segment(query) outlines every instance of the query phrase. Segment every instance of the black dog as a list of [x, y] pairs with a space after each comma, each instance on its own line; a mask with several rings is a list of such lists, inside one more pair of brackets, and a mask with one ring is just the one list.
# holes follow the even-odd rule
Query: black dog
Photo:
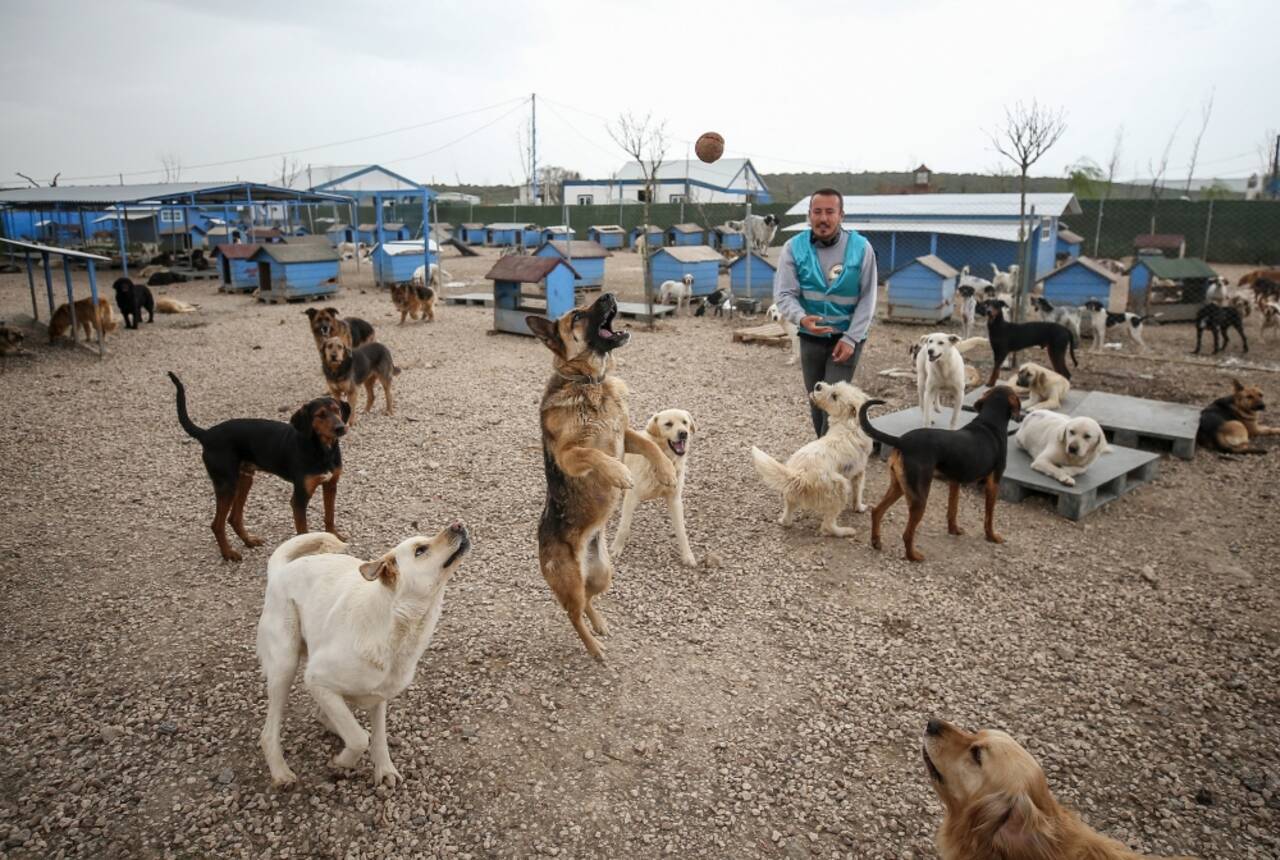
[[886, 402], [874, 399], [866, 402], [859, 411], [860, 426], [871, 438], [894, 449], [889, 459], [890, 483], [883, 498], [873, 510], [871, 543], [874, 548], [881, 549], [880, 529], [883, 517], [902, 495], [907, 495], [909, 510], [908, 523], [903, 535], [907, 560], [922, 561], [925, 557], [914, 548], [915, 532], [924, 514], [933, 478], [940, 477], [949, 481], [948, 530], [951, 535], [964, 534], [957, 522], [959, 485], [982, 481], [985, 489], [985, 534], [988, 541], [1001, 544], [1004, 540], [994, 531], [993, 516], [1001, 478], [1006, 466], [1008, 442], [1008, 421], [1021, 418], [1020, 400], [1014, 390], [1006, 386], [990, 388], [976, 403], [978, 416], [964, 427], [954, 431], [931, 428], [915, 429], [898, 438], [880, 431], [869, 422], [868, 412], [871, 407]]
[[1003, 312], [1008, 306], [1003, 300], [994, 299], [980, 302], [976, 309], [987, 316], [989, 338], [993, 351], [994, 363], [987, 383], [988, 387], [995, 386], [1000, 369], [1007, 357], [1012, 353], [1033, 347], [1043, 347], [1047, 351], [1054, 370], [1069, 380], [1071, 376], [1065, 362], [1065, 357], [1069, 349], [1074, 366], [1078, 366], [1072, 333], [1067, 327], [1057, 323], [1045, 322], [1011, 323], [1005, 320]]
[[202, 445], [204, 464], [215, 489], [216, 511], [211, 527], [224, 560], [241, 561], [241, 554], [230, 547], [226, 534], [227, 520], [246, 546], [260, 546], [263, 540], [246, 531], [243, 522], [244, 507], [256, 470], [261, 469], [290, 481], [294, 489], [291, 503], [297, 534], [307, 532], [307, 506], [316, 489], [323, 486], [325, 530], [346, 541], [334, 526], [334, 506], [342, 465], [339, 443], [351, 413], [350, 406], [328, 397], [313, 399], [294, 413], [288, 423], [262, 419], [232, 419], [202, 430], [188, 417], [184, 386], [175, 374], [168, 373], [176, 387], [177, 416], [184, 430]]
[[[1214, 344], [1213, 355], [1225, 349], [1228, 343], [1228, 330], [1234, 327], [1239, 334], [1242, 344], [1242, 353], [1248, 353], [1248, 345], [1239, 311], [1236, 307], [1228, 305], [1224, 306], [1211, 303], [1203, 306], [1195, 316], [1196, 344], [1193, 354], [1200, 354], [1203, 334], [1206, 329], [1212, 332]], [[1219, 335], [1221, 335], [1221, 345], [1219, 345]]]
[[184, 283], [188, 281], [187, 277], [179, 273], [165, 271], [152, 274], [148, 280], [148, 286], [165, 286], [176, 283]]
[[148, 265], [158, 265], [168, 267], [173, 266], [173, 257], [171, 253], [166, 251], [151, 258], [147, 264]]
[[154, 298], [146, 285], [136, 285], [128, 278], [123, 277], [116, 280], [112, 285], [116, 295], [117, 305], [121, 312], [126, 328], [137, 329], [141, 320], [142, 310], [147, 310], [149, 323], [154, 322]]
[[194, 270], [201, 271], [207, 270], [210, 266], [209, 260], [205, 255], [203, 249], [195, 249], [191, 252], [190, 259], [190, 264]]

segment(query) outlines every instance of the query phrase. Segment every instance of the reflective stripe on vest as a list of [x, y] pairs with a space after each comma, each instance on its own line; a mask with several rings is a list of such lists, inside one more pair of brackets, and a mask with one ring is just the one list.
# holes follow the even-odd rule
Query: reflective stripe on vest
[[820, 316], [824, 324], [843, 334], [849, 328], [853, 311], [860, 299], [862, 263], [868, 242], [856, 231], [846, 230], [847, 238], [841, 275], [833, 282], [828, 282], [811, 239], [811, 230], [806, 230], [790, 240], [789, 244], [800, 288], [800, 303], [806, 314]]

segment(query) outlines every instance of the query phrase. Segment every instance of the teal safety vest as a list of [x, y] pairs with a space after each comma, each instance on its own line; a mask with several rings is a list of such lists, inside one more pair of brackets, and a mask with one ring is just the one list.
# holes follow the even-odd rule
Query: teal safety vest
[[862, 264], [867, 245], [866, 240], [857, 231], [845, 230], [848, 235], [841, 274], [834, 282], [829, 283], [811, 241], [811, 230], [807, 230], [788, 241], [801, 291], [800, 302], [806, 315], [820, 315], [823, 324], [842, 334], [848, 330], [853, 311], [860, 299]]

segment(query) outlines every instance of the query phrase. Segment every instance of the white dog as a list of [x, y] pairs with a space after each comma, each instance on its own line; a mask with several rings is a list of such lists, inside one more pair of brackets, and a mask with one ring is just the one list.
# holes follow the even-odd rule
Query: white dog
[[680, 281], [670, 280], [664, 281], [659, 287], [658, 302], [664, 304], [675, 304], [677, 315], [683, 307], [687, 312], [690, 300], [693, 294], [694, 278], [691, 274], [685, 274]]
[[1036, 471], [1051, 477], [1068, 486], [1075, 486], [1074, 476], [1081, 474], [1103, 454], [1111, 450], [1098, 421], [1087, 417], [1072, 417], [1053, 411], [1041, 410], [1025, 413], [1016, 435], [1016, 442], [1032, 459], [1031, 467]]
[[798, 327], [783, 316], [775, 303], [768, 308], [767, 316], [770, 320], [778, 323], [790, 340], [791, 353], [786, 365], [794, 365], [799, 359], [800, 347]]
[[[269, 561], [266, 595], [257, 633], [257, 654], [267, 681], [268, 709], [260, 743], [276, 787], [290, 787], [297, 779], [283, 758], [281, 729], [289, 693], [301, 657], [306, 654], [305, 684], [319, 707], [321, 722], [344, 741], [345, 749], [331, 760], [332, 767], [354, 768], [368, 748], [374, 764], [374, 783], [395, 785], [403, 779], [390, 760], [386, 732], [387, 704], [411, 683], [419, 658], [428, 646], [441, 613], [446, 583], [470, 545], [467, 529], [458, 522], [431, 538], [409, 537], [379, 559], [366, 562], [340, 552], [348, 546], [329, 533], [315, 532], [295, 536], [276, 549]], [[370, 711], [372, 740], [351, 711], [352, 706]]]
[[956, 430], [963, 402], [966, 378], [962, 355], [975, 346], [987, 344], [987, 339], [982, 337], [969, 338], [962, 341], [958, 335], [941, 332], [922, 336], [912, 350], [915, 357], [919, 400], [925, 428], [932, 425], [933, 412], [941, 413], [945, 394], [949, 395], [953, 408], [949, 429]]
[[429, 281], [426, 276], [426, 266], [420, 266], [415, 269], [411, 277], [411, 281], [414, 286], [429, 286], [438, 293], [442, 286], [445, 278], [453, 277], [436, 263], [431, 263]]
[[1107, 327], [1123, 325], [1131, 340], [1138, 346], [1139, 350], [1145, 352], [1147, 347], [1143, 338], [1144, 323], [1152, 316], [1143, 316], [1129, 312], [1117, 313], [1109, 312], [1102, 302], [1092, 299], [1085, 302], [1083, 307], [1089, 313], [1094, 340], [1092, 350], [1100, 352], [1105, 348]]
[[784, 509], [778, 524], [789, 527], [797, 510], [810, 510], [822, 516], [821, 532], [826, 535], [848, 537], [856, 535], [856, 529], [837, 525], [836, 519], [851, 504], [859, 514], [867, 509], [863, 501], [866, 465], [873, 444], [858, 425], [857, 411], [868, 400], [864, 392], [847, 382], [829, 383], [817, 382], [810, 400], [828, 415], [828, 430], [824, 436], [807, 444], [794, 453], [784, 466], [753, 445], [751, 455], [756, 470], [766, 485], [782, 494]]
[[1020, 268], [1018, 264], [1012, 264], [1007, 272], [1001, 272], [997, 265], [992, 262], [993, 276], [991, 285], [997, 295], [1012, 294], [1016, 286]]
[[636, 509], [641, 502], [661, 497], [666, 500], [682, 563], [689, 567], [696, 566], [697, 562], [690, 548], [685, 528], [683, 497], [689, 441], [696, 430], [692, 416], [685, 410], [667, 409], [654, 414], [644, 430], [664, 452], [675, 468], [677, 479], [674, 487], [665, 487], [659, 482], [649, 461], [639, 454], [626, 454], [623, 460], [634, 481], [634, 486], [627, 490], [623, 500], [620, 521], [610, 551], [615, 559], [621, 556], [630, 536], [632, 519]]

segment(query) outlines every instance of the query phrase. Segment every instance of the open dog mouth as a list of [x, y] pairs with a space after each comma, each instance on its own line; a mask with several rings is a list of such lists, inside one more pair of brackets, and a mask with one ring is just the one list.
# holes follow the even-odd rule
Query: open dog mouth
[[934, 764], [929, 755], [926, 748], [922, 745], [921, 754], [931, 779], [942, 785], [945, 782], [943, 776]]
[[460, 535], [454, 550], [446, 560], [443, 566], [446, 569], [454, 565], [471, 547], [471, 542], [469, 538], [469, 533], [464, 530]]
[[616, 306], [607, 311], [597, 330], [598, 336], [606, 340], [611, 340], [626, 332], [619, 333], [612, 330], [612, 325], [617, 313]]
[[683, 456], [686, 451], [686, 442], [683, 440], [668, 440], [668, 445], [677, 456]]

